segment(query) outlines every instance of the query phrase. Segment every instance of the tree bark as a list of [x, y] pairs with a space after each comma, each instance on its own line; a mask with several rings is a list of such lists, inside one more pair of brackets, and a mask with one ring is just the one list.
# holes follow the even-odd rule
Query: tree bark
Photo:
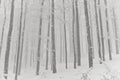
[[2, 32], [0, 44], [0, 58], [1, 56], [2, 48], [3, 44], [4, 32], [6, 21], [6, 7], [4, 3], [4, 19], [2, 27]]
[[[98, 13], [97, 0], [94, 0], [95, 13], [95, 15], [96, 19], [95, 17], [96, 22], [96, 26], [97, 34], [98, 46], [98, 51], [99, 57], [101, 61], [102, 58], [101, 47], [100, 32], [99, 23], [99, 22], [98, 18], [99, 20], [98, 15], [99, 17]], [[100, 65], [102, 62], [100, 61]]]
[[20, 75], [21, 73], [22, 62], [22, 58], [23, 56], [22, 57], [23, 53], [24, 42], [24, 38], [26, 26], [26, 20], [27, 8], [27, 4], [25, 4], [25, 8], [24, 17], [23, 28], [22, 32], [22, 36], [21, 41], [22, 39], [21, 44], [21, 48], [20, 55], [19, 68], [18, 74]]
[[37, 66], [36, 71], [36, 75], [39, 75], [40, 63], [40, 51], [41, 41], [41, 37], [42, 25], [42, 18], [43, 10], [44, 0], [42, 0], [40, 12], [41, 12], [40, 17], [39, 32], [38, 36], [39, 34], [38, 43], [37, 56], [37, 65], [36, 68]]
[[63, 13], [64, 23], [64, 32], [65, 44], [65, 66], [66, 64], [65, 68], [67, 69], [68, 68], [67, 55], [68, 54], [67, 49], [67, 39], [66, 28], [66, 24], [65, 20], [66, 22], [66, 18], [65, 5], [65, 1], [63, 0], [63, 11], [64, 9]]
[[7, 78], [8, 70], [9, 64], [9, 60], [10, 52], [11, 40], [13, 28], [14, 16], [14, 0], [12, 0], [11, 7], [10, 18], [9, 29], [7, 39], [7, 43], [5, 55], [5, 60], [4, 64], [5, 62], [4, 67], [4, 74], [7, 74], [4, 76], [6, 80]]
[[55, 42], [55, 26], [54, 22], [55, 24], [54, 17], [54, 0], [52, 0], [52, 4], [51, 7], [52, 5], [51, 18], [52, 18], [51, 21], [51, 31], [52, 37], [51, 35], [52, 39], [52, 63], [53, 73], [56, 73], [57, 72], [56, 67], [56, 55]]
[[79, 15], [78, 4], [78, 0], [75, 0], [75, 4], [76, 12], [76, 25], [77, 29], [76, 27], [77, 35], [77, 55], [78, 59], [77, 57], [78, 61], [78, 66], [82, 65], [81, 64], [81, 54], [80, 41], [80, 30], [79, 26], [80, 28], [79, 21]]
[[49, 56], [49, 50], [50, 38], [50, 27], [51, 29], [50, 24], [50, 0], [49, 3], [49, 9], [48, 22], [48, 27], [47, 40], [47, 44], [46, 57], [46, 70], [48, 70], [48, 66]]
[[103, 25], [102, 18], [101, 5], [100, 0], [98, 1], [99, 11], [99, 17], [100, 25], [101, 37], [101, 43], [102, 47], [101, 45], [102, 49], [102, 60], [105, 61], [105, 51], [104, 42], [104, 38]]
[[73, 40], [73, 44], [74, 56], [74, 69], [76, 69], [76, 56], [75, 43], [75, 34], [74, 36], [75, 30], [75, 1], [73, 0], [72, 5], [72, 10], [73, 14], [72, 12], [73, 17], [72, 24], [72, 28]]
[[108, 43], [108, 47], [109, 55], [109, 59], [112, 60], [111, 47], [110, 32], [109, 27], [108, 14], [107, 1], [108, 0], [104, 0], [105, 7], [105, 11], [106, 21], [107, 33], [108, 39], [107, 37]]
[[18, 79], [18, 70], [19, 72], [18, 68], [19, 70], [19, 65], [20, 55], [21, 43], [21, 36], [22, 28], [22, 24], [23, 12], [23, 0], [21, 0], [21, 7], [20, 20], [19, 32], [18, 45], [17, 57], [16, 66], [15, 79], [16, 80]]
[[90, 34], [91, 36], [90, 27], [91, 29], [89, 18], [88, 9], [88, 5], [87, 0], [84, 0], [84, 6], [85, 16], [86, 22], [87, 34], [88, 48], [88, 52], [89, 64], [89, 68], [93, 67], [93, 63], [92, 50], [92, 45], [91, 38]]

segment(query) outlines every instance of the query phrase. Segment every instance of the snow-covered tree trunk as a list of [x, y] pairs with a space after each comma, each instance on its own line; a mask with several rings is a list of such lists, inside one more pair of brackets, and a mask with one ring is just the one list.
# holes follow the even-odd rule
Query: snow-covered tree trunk
[[40, 47], [41, 45], [41, 38], [42, 26], [42, 18], [43, 10], [44, 0], [42, 0], [41, 5], [40, 13], [40, 17], [39, 30], [38, 39], [38, 43], [37, 56], [37, 62], [36, 71], [36, 75], [39, 75], [40, 63], [40, 55], [41, 51], [40, 53], [41, 49]]
[[101, 35], [100, 34], [101, 38], [101, 47], [102, 49], [101, 48], [102, 52], [102, 60], [105, 61], [105, 49], [104, 42], [104, 38], [103, 25], [102, 18], [102, 14], [101, 10], [102, 12], [101, 8], [101, 4], [100, 0], [98, 0], [98, 4], [99, 8], [98, 7], [99, 15], [99, 19], [100, 25], [99, 23], [100, 27], [100, 31]]
[[88, 12], [89, 14], [88, 9], [88, 4], [87, 0], [84, 0], [84, 4], [85, 18], [86, 22], [87, 36], [88, 48], [88, 52], [89, 64], [89, 68], [93, 67], [93, 60], [92, 51], [92, 47], [91, 34], [90, 30], [91, 28], [89, 19], [89, 15]]
[[54, 0], [52, 0], [51, 4], [53, 5], [51, 5], [52, 7], [51, 11], [52, 9], [51, 14], [51, 31], [52, 45], [52, 67], [53, 73], [56, 73], [57, 72], [56, 67], [56, 54], [55, 41], [55, 26], [54, 13], [54, 6], [55, 8], [54, 4]]
[[27, 8], [27, 4], [26, 2], [25, 6], [24, 19], [23, 25], [22, 34], [21, 41], [22, 39], [21, 43], [21, 47], [20, 56], [19, 65], [19, 69], [18, 73], [20, 76], [21, 72], [22, 62], [23, 52], [24, 42], [24, 38], [26, 26], [26, 20]]
[[80, 28], [79, 21], [79, 12], [78, 7], [79, 9], [78, 4], [78, 0], [75, 0], [75, 4], [76, 16], [76, 26], [77, 38], [76, 36], [77, 40], [77, 55], [78, 59], [77, 57], [78, 61], [78, 66], [82, 65], [81, 64], [81, 54], [80, 41], [80, 30], [79, 26]]
[[67, 62], [68, 58], [67, 60], [68, 55], [67, 57], [68, 53], [67, 48], [67, 40], [66, 27], [66, 16], [65, 5], [65, 1], [63, 0], [63, 8], [64, 12], [63, 10], [63, 15], [64, 23], [63, 21], [64, 27], [64, 33], [65, 45], [65, 67], [67, 70], [68, 66], [68, 60]]
[[21, 45], [21, 36], [22, 28], [22, 24], [23, 12], [23, 0], [21, 0], [21, 7], [20, 20], [19, 29], [19, 33], [18, 37], [19, 35], [18, 40], [18, 47], [17, 51], [18, 49], [17, 53], [17, 57], [16, 66], [15, 79], [15, 80], [19, 79], [17, 78], [18, 76], [19, 69], [18, 71], [19, 67], [20, 56], [21, 54], [20, 55]]
[[[101, 50], [101, 46], [100, 33], [99, 22], [98, 18], [99, 19], [98, 15], [99, 17], [98, 12], [97, 0], [94, 0], [95, 15], [96, 24], [97, 36], [98, 44], [98, 48], [99, 58], [102, 59], [102, 58], [101, 54], [102, 56]], [[101, 64], [101, 61], [100, 62]]]
[[75, 2], [76, 1], [72, 0], [72, 18], [73, 16], [72, 23], [72, 33], [73, 37], [72, 35], [73, 40], [71, 41], [73, 41], [73, 45], [74, 55], [74, 69], [76, 69], [76, 56], [75, 43]]
[[48, 67], [49, 63], [48, 65], [49, 59], [49, 50], [50, 38], [50, 27], [51, 29], [50, 22], [50, 0], [49, 3], [49, 8], [48, 21], [48, 27], [47, 40], [47, 44], [46, 57], [46, 69], [47, 71]]
[[[109, 26], [108, 13], [108, 9], [107, 0], [104, 0], [105, 7], [105, 11], [106, 21], [107, 33], [108, 39], [107, 37], [108, 43], [108, 47], [109, 55], [109, 59], [112, 60], [111, 45], [110, 34]], [[103, 58], [103, 60], [104, 60], [104, 59]]]
[[4, 1], [4, 19], [2, 27], [2, 31], [0, 43], [0, 58], [1, 56], [2, 48], [3, 44], [4, 32], [6, 21], [6, 6]]
[[5, 76], [4, 76], [6, 80], [7, 78], [8, 71], [9, 63], [9, 58], [10, 54], [11, 40], [13, 28], [14, 18], [14, 4], [15, 0], [12, 0], [11, 5], [10, 19], [9, 25], [9, 29], [7, 39], [7, 44], [6, 48], [5, 57], [4, 68], [4, 72]]

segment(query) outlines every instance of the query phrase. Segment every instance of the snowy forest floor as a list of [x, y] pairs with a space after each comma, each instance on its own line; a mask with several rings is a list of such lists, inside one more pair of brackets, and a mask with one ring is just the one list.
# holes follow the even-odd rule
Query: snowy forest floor
[[[40, 75], [38, 76], [37, 76], [33, 74], [31, 73], [33, 73], [33, 69], [28, 70], [28, 68], [24, 73], [23, 71], [21, 76], [19, 76], [18, 80], [120, 80], [120, 55], [118, 55], [114, 57], [112, 61], [107, 61], [102, 64], [98, 64], [93, 67], [95, 68], [89, 69], [87, 68], [83, 66], [84, 67], [79, 67], [76, 69], [74, 69], [60, 70], [55, 74], [54, 75], [51, 71], [47, 70], [49, 71], [42, 70], [44, 71], [40, 71]], [[14, 80], [14, 76], [13, 75], [9, 73], [11, 75], [8, 75], [8, 80]], [[0, 76], [0, 80], [5, 80], [2, 77], [2, 73]]]

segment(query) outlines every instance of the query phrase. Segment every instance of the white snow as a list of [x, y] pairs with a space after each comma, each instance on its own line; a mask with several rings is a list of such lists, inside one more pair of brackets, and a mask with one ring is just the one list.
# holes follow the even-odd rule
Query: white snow
[[[66, 70], [67, 69], [59, 69], [63, 67], [61, 66], [65, 66], [62, 64], [63, 65], [59, 65], [58, 70], [56, 74], [54, 74], [49, 70], [40, 70], [40, 75], [38, 76], [36, 76], [34, 72], [36, 71], [33, 69], [28, 69], [24, 70], [24, 73], [23, 71], [21, 76], [19, 76], [18, 80], [120, 80], [120, 63], [119, 65], [120, 59], [120, 55], [116, 55], [116, 57], [115, 55], [112, 61], [107, 61], [102, 63], [104, 64], [95, 64], [95, 66], [94, 67], [90, 69], [85, 66], [79, 67], [76, 69], [70, 68]], [[14, 75], [11, 73], [9, 73], [8, 78], [8, 80], [14, 80]], [[3, 75], [2, 77], [2, 73], [1, 72], [0, 79], [0, 80], [4, 80]]]

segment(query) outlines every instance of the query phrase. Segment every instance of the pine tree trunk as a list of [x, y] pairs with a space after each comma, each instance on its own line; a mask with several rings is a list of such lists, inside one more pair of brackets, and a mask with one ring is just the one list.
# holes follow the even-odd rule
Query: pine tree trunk
[[66, 35], [67, 37], [66, 30], [66, 24], [65, 20], [66, 22], [66, 18], [65, 5], [65, 1], [63, 0], [63, 11], [64, 9], [63, 13], [64, 23], [64, 32], [65, 44], [65, 66], [66, 64], [65, 68], [67, 69], [68, 68], [67, 55], [68, 54], [67, 49], [67, 39]]
[[87, 34], [88, 46], [88, 50], [89, 64], [89, 68], [93, 67], [93, 63], [92, 50], [92, 45], [91, 38], [90, 34], [91, 36], [90, 28], [90, 24], [88, 10], [88, 5], [87, 0], [84, 0], [84, 6], [85, 16], [86, 22]]
[[[98, 16], [98, 12], [97, 7], [98, 9], [97, 5], [97, 1], [95, 0], [94, 1], [95, 13], [95, 18], [96, 16], [95, 20], [96, 18], [96, 26], [97, 34], [98, 46], [98, 51], [100, 60], [102, 59], [101, 46], [100, 33], [99, 23]], [[101, 65], [101, 61], [100, 62]]]
[[[48, 70], [48, 61], [49, 61], [49, 54], [48, 54], [49, 53], [49, 43], [50, 43], [50, 8], [49, 8], [49, 15], [48, 16], [47, 50], [46, 50], [46, 70]], [[49, 5], [50, 5], [50, 1], [49, 1]], [[50, 6], [49, 7], [50, 7]]]
[[11, 7], [10, 18], [9, 29], [7, 39], [7, 43], [5, 55], [4, 69], [4, 74], [7, 74], [4, 76], [6, 80], [7, 78], [8, 70], [9, 64], [9, 60], [10, 52], [11, 40], [13, 28], [14, 16], [14, 0], [12, 0]]
[[21, 0], [21, 7], [20, 20], [19, 32], [18, 45], [17, 57], [16, 66], [15, 79], [16, 80], [17, 80], [18, 76], [18, 73], [19, 69], [18, 71], [19, 67], [19, 63], [20, 55], [21, 43], [21, 36], [22, 28], [22, 24], [23, 12], [23, 0]]
[[76, 25], [77, 29], [76, 27], [77, 31], [76, 29], [77, 33], [77, 50], [78, 56], [77, 54], [78, 60], [78, 66], [82, 65], [81, 64], [81, 54], [80, 41], [80, 34], [79, 29], [80, 31], [79, 26], [80, 28], [79, 21], [79, 15], [78, 4], [78, 0], [75, 0], [75, 4], [76, 12]]
[[93, 32], [93, 26], [92, 21], [92, 17], [91, 10], [92, 12], [91, 8], [90, 1], [88, 5], [89, 5], [88, 9], [89, 9], [88, 13], [89, 11], [88, 15], [89, 13], [89, 18], [91, 29], [90, 28], [91, 35], [89, 36], [91, 36], [92, 48], [92, 53], [93, 59], [95, 58], [94, 54], [95, 56], [94, 51], [94, 45]]
[[2, 48], [3, 44], [4, 32], [6, 21], [6, 7], [4, 3], [4, 19], [2, 28], [2, 32], [0, 44], [0, 58], [1, 56]]
[[20, 56], [19, 69], [18, 73], [20, 76], [21, 73], [22, 61], [23, 49], [24, 45], [23, 47], [24, 43], [24, 38], [26, 25], [24, 24], [26, 24], [26, 20], [27, 8], [27, 4], [25, 4], [25, 9], [24, 16], [24, 20], [22, 33], [22, 37], [21, 41], [22, 39], [21, 44], [21, 49], [20, 53], [21, 51]]
[[51, 35], [52, 39], [52, 63], [53, 73], [56, 73], [57, 72], [56, 67], [56, 56], [55, 43], [55, 27], [53, 26], [55, 26], [54, 22], [55, 24], [54, 19], [54, 0], [52, 0], [52, 4], [51, 7], [52, 5], [51, 18], [52, 18], [51, 21], [51, 31], [52, 37]]
[[40, 51], [41, 41], [41, 37], [42, 25], [42, 18], [43, 10], [44, 0], [42, 0], [41, 7], [41, 11], [40, 9], [41, 14], [40, 15], [40, 21], [39, 28], [39, 32], [38, 36], [39, 34], [38, 43], [37, 56], [37, 65], [36, 68], [37, 66], [36, 71], [36, 75], [39, 75], [40, 63]]
[[72, 31], [73, 37], [73, 44], [74, 56], [74, 69], [76, 69], [76, 56], [75, 43], [75, 37], [74, 32], [75, 34], [74, 30], [75, 32], [75, 1], [73, 0], [72, 4], [72, 8], [73, 12], [72, 10], [73, 14], [71, 15], [73, 15], [72, 28], [73, 33]]
[[103, 35], [104, 31], [103, 33], [103, 27], [102, 16], [101, 7], [100, 0], [98, 1], [99, 11], [99, 17], [100, 25], [101, 37], [101, 41], [102, 53], [102, 60], [105, 61], [105, 53], [104, 40], [104, 33]]
[[105, 11], [106, 21], [107, 33], [108, 39], [107, 37], [108, 41], [108, 47], [109, 55], [109, 59], [112, 60], [111, 47], [110, 32], [109, 27], [108, 14], [107, 1], [108, 0], [104, 0], [105, 7]]

